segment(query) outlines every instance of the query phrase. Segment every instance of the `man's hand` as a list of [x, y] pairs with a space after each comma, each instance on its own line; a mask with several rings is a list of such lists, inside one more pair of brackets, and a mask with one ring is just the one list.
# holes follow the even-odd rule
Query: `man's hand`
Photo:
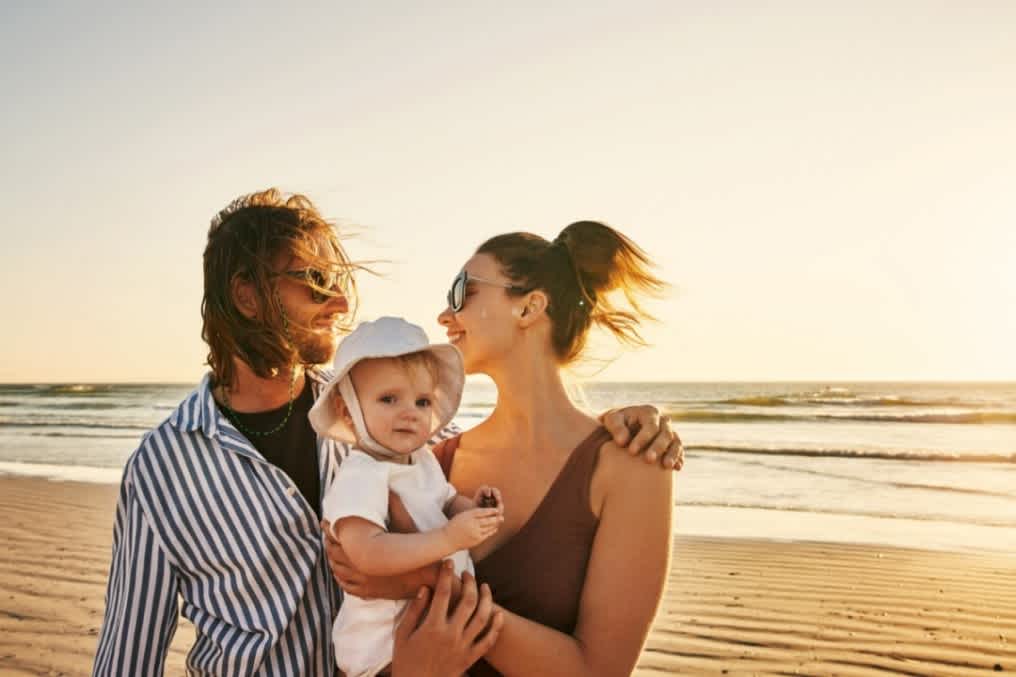
[[429, 595], [427, 589], [422, 586], [408, 608], [396, 631], [392, 669], [392, 677], [445, 677], [461, 675], [494, 646], [503, 625], [503, 612], [495, 610], [489, 587], [485, 584], [478, 589], [474, 579], [467, 571], [462, 578], [462, 594], [454, 609], [449, 613], [453, 577], [451, 562], [445, 562], [441, 569], [429, 608], [424, 617]]
[[601, 416], [601, 421], [618, 447], [627, 449], [630, 454], [635, 455], [642, 454], [646, 462], [654, 463], [659, 459], [663, 467], [680, 471], [684, 461], [684, 450], [680, 438], [670, 428], [669, 420], [665, 416], [661, 417], [658, 409], [650, 404], [611, 410]]

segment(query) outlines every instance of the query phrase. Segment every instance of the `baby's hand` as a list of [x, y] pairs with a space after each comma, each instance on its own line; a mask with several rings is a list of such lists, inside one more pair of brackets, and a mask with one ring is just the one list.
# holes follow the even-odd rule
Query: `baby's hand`
[[454, 551], [472, 548], [495, 533], [503, 521], [503, 517], [496, 508], [474, 508], [456, 514], [443, 528]]
[[485, 485], [481, 485], [477, 490], [473, 500], [474, 504], [478, 507], [485, 508], [496, 508], [502, 516], [504, 512], [503, 500], [498, 489]]

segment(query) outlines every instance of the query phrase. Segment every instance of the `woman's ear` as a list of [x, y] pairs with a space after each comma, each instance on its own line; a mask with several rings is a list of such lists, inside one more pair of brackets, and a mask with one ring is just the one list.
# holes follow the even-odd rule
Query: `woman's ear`
[[517, 315], [520, 321], [521, 326], [526, 327], [530, 326], [545, 314], [549, 300], [545, 292], [541, 290], [534, 290], [525, 297], [525, 302], [520, 308]]
[[247, 318], [252, 320], [257, 318], [259, 310], [255, 285], [242, 274], [238, 273], [233, 276], [231, 283], [231, 294], [233, 302], [240, 313]]

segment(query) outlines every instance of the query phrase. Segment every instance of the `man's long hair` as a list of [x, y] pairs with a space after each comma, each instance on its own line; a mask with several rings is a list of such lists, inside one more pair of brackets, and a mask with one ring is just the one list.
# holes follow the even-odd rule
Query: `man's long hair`
[[[279, 259], [298, 256], [308, 267], [339, 276], [337, 290], [317, 290], [325, 293], [346, 295], [350, 309], [343, 321], [347, 330], [355, 314], [357, 292], [353, 271], [360, 266], [351, 261], [341, 245], [336, 228], [324, 219], [311, 201], [301, 194], [285, 195], [275, 187], [239, 197], [218, 213], [211, 223], [203, 258], [204, 292], [201, 308], [203, 322], [202, 337], [209, 348], [207, 362], [214, 374], [216, 384], [231, 386], [236, 375], [233, 357], [241, 358], [260, 378], [269, 378], [300, 360], [298, 350], [292, 343], [278, 295], [275, 290]], [[258, 309], [254, 318], [247, 318], [236, 306], [232, 294], [233, 282], [237, 277], [254, 286]]]

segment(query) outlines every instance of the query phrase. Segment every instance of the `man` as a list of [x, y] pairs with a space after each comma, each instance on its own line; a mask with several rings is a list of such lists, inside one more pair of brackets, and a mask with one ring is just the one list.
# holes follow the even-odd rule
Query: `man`
[[[211, 371], [168, 419], [147, 434], [126, 463], [116, 514], [106, 609], [93, 670], [94, 675], [161, 675], [180, 611], [196, 627], [196, 640], [186, 659], [189, 673], [220, 675], [329, 675], [336, 671], [329, 631], [342, 597], [329, 569], [319, 525], [322, 488], [328, 484], [347, 450], [327, 438], [317, 439], [306, 417], [323, 379], [316, 365], [331, 361], [340, 332], [347, 329], [357, 297], [353, 274], [358, 266], [347, 257], [334, 230], [306, 197], [269, 190], [238, 198], [213, 219], [204, 255], [203, 338], [208, 345]], [[419, 589], [396, 638], [393, 675], [459, 675], [494, 644], [500, 628], [490, 597], [469, 578], [456, 585], [458, 602], [453, 602], [451, 572], [436, 565], [389, 584], [404, 585], [407, 598]], [[651, 407], [614, 412], [604, 420], [620, 443], [628, 440], [627, 422], [642, 428], [628, 446], [680, 466], [681, 443]]]

